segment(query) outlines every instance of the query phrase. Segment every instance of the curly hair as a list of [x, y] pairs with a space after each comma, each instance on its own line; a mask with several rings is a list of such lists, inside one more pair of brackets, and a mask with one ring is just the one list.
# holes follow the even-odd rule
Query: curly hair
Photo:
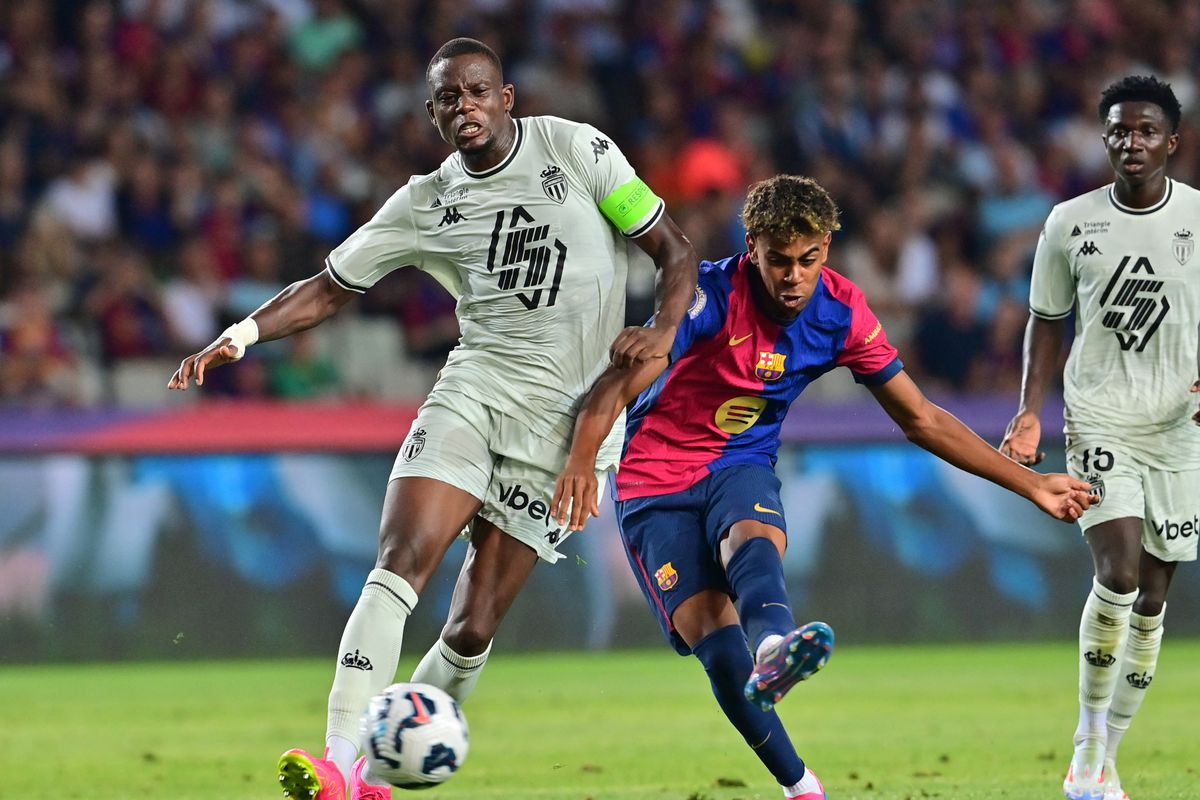
[[828, 192], [810, 177], [792, 175], [778, 175], [751, 185], [740, 216], [746, 229], [752, 236], [769, 233], [783, 240], [792, 241], [800, 237], [827, 233], [840, 229], [839, 212]]
[[1170, 85], [1153, 76], [1130, 75], [1120, 79], [1112, 84], [1102, 92], [1098, 107], [1100, 122], [1106, 122], [1110, 109], [1116, 104], [1126, 102], [1148, 102], [1160, 106], [1170, 124], [1172, 133], [1178, 129], [1181, 119], [1181, 106]]

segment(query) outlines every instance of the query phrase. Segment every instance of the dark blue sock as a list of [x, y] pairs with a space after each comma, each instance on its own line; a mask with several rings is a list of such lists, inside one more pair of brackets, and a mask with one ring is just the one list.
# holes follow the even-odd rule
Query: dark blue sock
[[765, 538], [752, 538], [734, 552], [726, 568], [729, 583], [737, 597], [741, 622], [753, 651], [756, 651], [763, 638], [770, 634], [785, 635], [796, 627], [786, 588], [781, 558], [773, 542]]
[[805, 765], [796, 752], [775, 710], [764, 712], [744, 698], [743, 690], [753, 668], [753, 662], [745, 635], [739, 626], [731, 625], [713, 632], [692, 646], [693, 653], [701, 663], [709, 677], [713, 692], [724, 713], [754, 751], [756, 755], [781, 785], [788, 786], [801, 780], [805, 773]]

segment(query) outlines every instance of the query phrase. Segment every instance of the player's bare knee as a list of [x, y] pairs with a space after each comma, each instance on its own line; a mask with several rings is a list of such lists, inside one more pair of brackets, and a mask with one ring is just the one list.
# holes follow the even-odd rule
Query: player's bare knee
[[1106, 562], [1101, 564], [1096, 576], [1102, 586], [1117, 594], [1127, 594], [1138, 589], [1138, 570], [1136, 565], [1129, 565]]
[[1139, 615], [1147, 617], [1155, 617], [1161, 613], [1165, 605], [1165, 597], [1157, 596], [1148, 596], [1144, 594], [1140, 594], [1138, 599], [1133, 606], [1133, 612]]
[[486, 651], [495, 633], [495, 627], [475, 619], [466, 619], [458, 621], [450, 621], [442, 631], [441, 639], [456, 653], [465, 657], [470, 657], [479, 655]]
[[377, 564], [378, 568], [389, 570], [403, 578], [419, 593], [435, 571], [440, 559], [440, 553], [424, 544], [415, 537], [386, 537], [381, 542]]
[[733, 525], [722, 541], [720, 546], [723, 563], [727, 564], [738, 550], [755, 539], [766, 539], [772, 542], [781, 553], [786, 544], [786, 539], [781, 531], [773, 527], [754, 521], [746, 520]]

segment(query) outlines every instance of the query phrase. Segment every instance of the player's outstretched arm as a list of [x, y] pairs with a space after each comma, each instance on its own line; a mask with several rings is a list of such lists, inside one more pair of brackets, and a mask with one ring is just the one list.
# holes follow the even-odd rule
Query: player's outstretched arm
[[190, 379], [194, 377], [198, 385], [203, 385], [205, 371], [240, 359], [248, 346], [258, 341], [268, 341], [281, 338], [311, 328], [333, 315], [356, 294], [339, 286], [325, 271], [310, 278], [292, 284], [262, 306], [245, 320], [230, 327], [213, 342], [201, 351], [186, 357], [168, 382], [167, 389], [184, 391], [188, 389]]
[[680, 323], [693, 298], [697, 281], [698, 259], [690, 242], [669, 216], [665, 215], [645, 234], [634, 240], [654, 261], [661, 275], [658, 296], [659, 303], [654, 323], [651, 327], [629, 327], [623, 330], [614, 341], [610, 349], [610, 356], [614, 365], [622, 368], [653, 359], [667, 359]]
[[668, 363], [666, 359], [656, 359], [625, 368], [611, 366], [601, 375], [583, 400], [576, 420], [572, 444], [565, 467], [557, 480], [551, 504], [551, 512], [560, 524], [565, 524], [570, 517], [570, 530], [577, 531], [583, 528], [589, 516], [599, 516], [598, 489], [595, 466], [599, 449], [624, 408], [631, 402], [662, 373]]
[[1063, 474], [1043, 475], [1006, 458], [950, 413], [929, 401], [906, 373], [901, 371], [883, 385], [870, 387], [873, 394], [887, 413], [902, 429], [909, 440], [959, 468], [985, 478], [1030, 500], [1047, 513], [1063, 521], [1076, 520], [1092, 503], [1088, 483]]
[[1009, 423], [999, 449], [1006, 456], [1021, 464], [1032, 465], [1041, 462], [1045, 454], [1038, 450], [1040, 439], [1040, 414], [1048, 387], [1056, 370], [1064, 336], [1064, 320], [1045, 320], [1031, 314], [1025, 333], [1023, 357], [1021, 400], [1018, 412]]

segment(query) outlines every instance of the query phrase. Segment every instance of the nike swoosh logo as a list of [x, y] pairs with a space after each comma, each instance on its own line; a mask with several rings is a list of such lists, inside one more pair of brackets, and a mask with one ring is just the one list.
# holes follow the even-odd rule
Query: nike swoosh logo
[[748, 334], [741, 337], [731, 336], [729, 340], [729, 346], [735, 346], [739, 344], [752, 336], [752, 334]]
[[769, 508], [763, 507], [760, 503], [756, 503], [753, 507], [755, 511], [762, 513], [775, 514], [773, 515], [782, 516], [780, 512]]

